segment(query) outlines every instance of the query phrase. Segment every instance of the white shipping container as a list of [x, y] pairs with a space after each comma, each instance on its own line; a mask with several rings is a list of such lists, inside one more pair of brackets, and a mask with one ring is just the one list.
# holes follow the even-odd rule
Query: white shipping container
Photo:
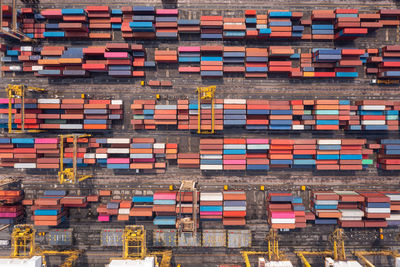
[[246, 206], [224, 206], [223, 210], [226, 211], [246, 211]]
[[246, 145], [244, 144], [224, 144], [224, 149], [246, 149]]
[[223, 165], [200, 165], [200, 169], [203, 170], [221, 170], [223, 169]]
[[320, 145], [341, 145], [341, 140], [339, 139], [318, 139], [317, 142]]
[[201, 157], [199, 158], [204, 159], [215, 160], [222, 159], [223, 157], [223, 155], [213, 155], [203, 154], [199, 156]]
[[385, 110], [385, 105], [365, 105], [361, 106], [361, 109], [364, 110]]
[[36, 168], [36, 163], [15, 163], [14, 166], [14, 168], [21, 169], [27, 169]]
[[96, 159], [106, 159], [107, 158], [107, 154], [96, 154], [95, 157], [96, 155]]
[[22, 69], [22, 67], [20, 66], [9, 66], [10, 71], [21, 71]]
[[60, 99], [51, 99], [47, 98], [49, 99], [39, 99], [36, 101], [40, 104], [60, 104]]
[[71, 130], [83, 129], [83, 128], [82, 124], [60, 124], [60, 129], [73, 129]]
[[343, 216], [343, 214], [340, 220], [345, 221], [361, 221], [362, 219], [362, 217], [358, 217], [354, 216], [355, 217], [351, 216]]
[[114, 105], [122, 105], [123, 104], [123, 100], [111, 100], [111, 104]]
[[94, 159], [96, 157], [95, 153], [85, 153], [84, 156], [85, 159]]
[[17, 258], [0, 258], [0, 266], [5, 267], [42, 267], [43, 265], [41, 256], [34, 256], [30, 258], [21, 258], [23, 259]]
[[247, 149], [252, 150], [250, 149], [257, 150], [266, 150], [270, 148], [270, 145], [268, 144], [248, 144], [247, 147]]
[[197, 115], [198, 114], [198, 110], [196, 108], [195, 110], [191, 109], [190, 111], [189, 109], [189, 115]]
[[349, 195], [358, 196], [359, 194], [357, 192], [353, 191], [342, 191], [336, 190], [334, 191], [336, 194], [343, 195]]
[[35, 71], [43, 70], [43, 66], [32, 66], [32, 70]]
[[125, 215], [129, 215], [130, 213], [130, 209], [128, 208], [121, 208], [118, 210], [118, 214]]
[[400, 257], [396, 257], [395, 263], [395, 267], [400, 267]]
[[130, 138], [107, 138], [107, 143], [110, 144], [130, 144]]
[[177, 109], [177, 105], [155, 105], [155, 109], [158, 110], [172, 110]]
[[223, 201], [223, 194], [220, 192], [201, 192], [200, 195], [200, 201]]
[[151, 154], [130, 154], [130, 158], [135, 159], [150, 159], [154, 157], [154, 155], [150, 153]]
[[338, 200], [314, 200], [315, 204], [320, 205], [336, 205], [338, 204]]
[[384, 120], [362, 120], [361, 123], [361, 125], [386, 125], [386, 121]]
[[368, 213], [390, 213], [391, 211], [391, 209], [389, 208], [367, 208], [369, 207], [365, 208], [365, 211]]
[[270, 261], [265, 264], [265, 267], [293, 267], [292, 263], [289, 261]]
[[292, 125], [292, 130], [304, 130], [304, 125]]
[[154, 149], [165, 149], [165, 143], [154, 143], [153, 146]]
[[246, 104], [246, 99], [224, 99], [224, 104]]
[[108, 148], [107, 151], [108, 154], [129, 154], [129, 148]]
[[389, 197], [391, 201], [400, 201], [400, 194], [384, 194]]
[[31, 46], [21, 46], [20, 49], [21, 51], [28, 52], [33, 51], [33, 47]]
[[341, 211], [342, 216], [349, 217], [349, 216], [360, 217], [364, 216], [364, 212], [362, 210], [358, 209], [339, 209], [340, 213]]
[[141, 260], [113, 260], [106, 266], [111, 267], [155, 267], [155, 262], [153, 257], [146, 257], [145, 259]]
[[295, 223], [295, 219], [293, 218], [271, 218], [271, 223], [276, 224], [293, 224]]
[[257, 24], [256, 27], [258, 29], [267, 28], [269, 27], [265, 24]]

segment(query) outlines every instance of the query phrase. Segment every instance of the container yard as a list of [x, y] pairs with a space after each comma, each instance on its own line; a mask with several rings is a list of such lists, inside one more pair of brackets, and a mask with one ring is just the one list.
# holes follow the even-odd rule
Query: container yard
[[400, 92], [400, 8], [396, 0], [264, 1], [199, 0], [96, 1], [1, 0], [0, 28], [0, 266], [127, 267], [340, 267], [400, 267]]

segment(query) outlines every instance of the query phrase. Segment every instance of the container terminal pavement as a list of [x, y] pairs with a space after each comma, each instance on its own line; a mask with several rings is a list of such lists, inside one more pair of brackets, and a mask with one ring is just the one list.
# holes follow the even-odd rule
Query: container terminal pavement
[[0, 266], [231, 266], [399, 266], [400, 191], [398, 178], [400, 167], [399, 98], [400, 58], [399, 33], [400, 11], [392, 1], [301, 2], [272, 0], [266, 3], [256, 0], [242, 1], [163, 1], [94, 3], [87, 0], [63, 2], [3, 0], [1, 5], [0, 86], [5, 89], [0, 92]]

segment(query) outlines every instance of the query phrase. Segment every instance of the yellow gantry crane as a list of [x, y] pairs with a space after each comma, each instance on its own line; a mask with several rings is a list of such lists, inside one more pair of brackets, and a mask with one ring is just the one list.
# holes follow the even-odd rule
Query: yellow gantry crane
[[[8, 133], [24, 133], [26, 132], [33, 133], [42, 132], [39, 130], [25, 130], [25, 95], [26, 91], [33, 91], [42, 92], [46, 91], [45, 89], [34, 87], [23, 85], [13, 85], [9, 84], [5, 89], [7, 93], [8, 98], [9, 102], [8, 107]], [[21, 130], [13, 130], [12, 127], [13, 118], [12, 113], [12, 104], [14, 98], [20, 98], [21, 100]]]
[[[143, 225], [126, 225], [123, 234], [123, 254], [122, 259], [127, 260], [142, 260], [146, 257], [154, 257], [155, 259], [156, 266], [161, 267], [170, 267], [170, 264], [172, 255], [172, 251], [168, 250], [166, 251], [154, 252], [148, 253], [147, 249], [146, 240], [146, 232]], [[162, 256], [161, 262], [159, 264], [157, 261], [157, 257]], [[114, 258], [113, 260], [121, 260], [121, 258]]]
[[[197, 196], [196, 181], [188, 180], [182, 180], [180, 188], [178, 192], [179, 197], [178, 208], [178, 214], [177, 219], [176, 226], [178, 230], [178, 234], [181, 235], [183, 231], [184, 232], [191, 232], [193, 236], [196, 236], [197, 232], [197, 214], [198, 208], [197, 201], [198, 203]], [[191, 218], [187, 217], [186, 218], [182, 218], [182, 200], [184, 192], [190, 192], [193, 194], [192, 209], [192, 216]]]
[[73, 267], [76, 261], [83, 252], [79, 250], [66, 250], [62, 251], [48, 250], [42, 250], [36, 246], [35, 241], [35, 237], [36, 231], [32, 225], [28, 224], [21, 224], [19, 225], [15, 225], [13, 231], [11, 235], [12, 248], [10, 257], [15, 258], [29, 258], [35, 256], [42, 256], [43, 261], [43, 265], [46, 266], [45, 256], [58, 255], [66, 255], [68, 256], [60, 267]]
[[[0, 25], [1, 25], [0, 29], [0, 33], [8, 36], [23, 42], [32, 42], [36, 41], [36, 40], [29, 37], [24, 33], [20, 31], [17, 27], [17, 14], [16, 1], [18, 0], [12, 0], [12, 23], [9, 31], [2, 28], [3, 22], [3, 11], [1, 7], [0, 12]], [[0, 0], [0, 6], [3, 6], [3, 0]]]
[[[58, 176], [60, 184], [69, 183], [75, 184], [76, 183], [87, 179], [93, 177], [90, 175], [78, 175], [77, 170], [77, 158], [78, 150], [77, 143], [79, 138], [83, 138], [92, 136], [89, 134], [68, 134], [66, 135], [59, 135], [59, 142], [60, 140], [59, 146], [60, 160]], [[73, 138], [73, 157], [72, 168], [64, 168], [64, 138]]]
[[344, 231], [342, 228], [338, 228], [334, 230], [334, 232], [330, 235], [329, 239], [333, 246], [333, 250], [331, 251], [297, 251], [296, 254], [301, 260], [303, 264], [303, 266], [308, 267], [312, 267], [306, 258], [306, 256], [324, 256], [322, 257], [333, 256], [334, 261], [346, 261], [346, 258], [344, 242], [345, 237], [344, 236]]
[[242, 256], [244, 259], [246, 267], [251, 267], [251, 264], [249, 258], [250, 255], [268, 255], [268, 260], [271, 261], [283, 261], [287, 260], [287, 258], [285, 254], [279, 249], [279, 238], [277, 229], [273, 229], [271, 228], [269, 232], [266, 237], [266, 238], [268, 245], [268, 251], [264, 252], [256, 251], [241, 251]]
[[[198, 87], [196, 91], [198, 95], [198, 128], [197, 133], [200, 134], [214, 134], [215, 132], [215, 112], [214, 108], [215, 102], [215, 96], [216, 86], [211, 86], [207, 87]], [[201, 130], [201, 100], [211, 100], [211, 130]]]

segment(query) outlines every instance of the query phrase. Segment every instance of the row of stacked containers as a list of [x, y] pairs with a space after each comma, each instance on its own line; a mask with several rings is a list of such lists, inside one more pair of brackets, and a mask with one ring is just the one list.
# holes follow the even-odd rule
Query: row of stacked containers
[[[395, 100], [362, 100], [358, 101], [346, 100], [287, 100], [215, 99], [214, 110], [214, 130], [219, 131], [230, 128], [243, 128], [247, 130], [309, 130], [384, 131], [399, 130], [399, 118], [400, 102]], [[168, 105], [152, 100], [134, 100], [131, 106], [133, 117], [131, 121], [135, 130], [152, 130], [167, 126], [182, 130], [198, 130], [198, 100], [178, 100], [175, 105], [171, 100]], [[200, 106], [200, 124], [201, 130], [212, 130], [212, 103], [207, 100], [202, 100]]]
[[[128, 221], [132, 219], [143, 221], [153, 221], [154, 225], [164, 228], [175, 228], [179, 211], [179, 199], [177, 191], [157, 191], [147, 190], [134, 195], [131, 199], [119, 200], [113, 199], [111, 190], [101, 190], [95, 195], [84, 196], [70, 195], [64, 190], [45, 190], [43, 195], [35, 199], [26, 198], [21, 190], [1, 190], [0, 195], [1, 202], [0, 209], [0, 222], [5, 223], [19, 222], [25, 212], [32, 215], [28, 217], [35, 225], [57, 226], [68, 220], [69, 210], [76, 208], [97, 208], [98, 222], [123, 221]], [[291, 229], [307, 227], [307, 223], [317, 225], [324, 224], [355, 228], [370, 227], [385, 227], [396, 226], [400, 224], [400, 192], [396, 191], [358, 190], [360, 191], [310, 191], [308, 205], [303, 203], [304, 199], [291, 192], [283, 192], [267, 191], [266, 196], [266, 218], [271, 227], [277, 229]], [[198, 193], [200, 197], [197, 208], [198, 228], [201, 222], [211, 221], [220, 222], [225, 226], [246, 226], [247, 211], [246, 192], [240, 190], [219, 192], [203, 191]], [[182, 200], [183, 205], [182, 212], [183, 217], [191, 216], [193, 209], [193, 199], [187, 191]]]
[[[242, 46], [224, 46], [220, 45], [208, 46], [180, 46], [176, 49], [160, 50], [154, 49], [154, 60], [148, 59], [145, 47], [141, 44], [115, 43], [107, 43], [102, 46], [77, 47], [57, 46], [16, 46], [10, 47], [0, 44], [0, 51], [5, 52], [1, 60], [3, 64], [1, 71], [16, 73], [25, 72], [32, 73], [36, 76], [55, 77], [61, 76], [70, 77], [85, 77], [98, 74], [108, 75], [112, 77], [145, 77], [147, 72], [157, 71], [157, 67], [168, 63], [170, 68], [177, 68], [180, 73], [198, 73], [203, 78], [221, 78], [227, 75], [239, 75], [249, 78], [266, 78], [270, 75], [277, 75], [298, 78], [355, 78], [360, 76], [360, 67], [365, 68], [366, 74], [376, 75], [380, 78], [400, 78], [399, 65], [400, 45], [385, 46], [380, 49], [332, 48], [322, 48], [302, 49], [289, 46], [271, 46], [263, 48], [253, 48]], [[148, 53], [152, 53], [151, 49], [147, 47]]]
[[[226, 128], [239, 127], [248, 130], [347, 130], [388, 131], [399, 130], [399, 118], [400, 102], [395, 100], [361, 100], [357, 101], [345, 100], [272, 100], [230, 99], [216, 99], [214, 106], [214, 130], [221, 131]], [[50, 130], [107, 130], [112, 128], [113, 122], [121, 121], [123, 114], [123, 100], [94, 100], [72, 99], [40, 98], [38, 99], [24, 99], [25, 115], [24, 119], [25, 129]], [[162, 104], [153, 100], [134, 100], [131, 106], [133, 117], [131, 121], [135, 130], [155, 130], [163, 126], [175, 127], [179, 130], [198, 130], [198, 100], [178, 100], [176, 104]], [[200, 107], [200, 124], [201, 130], [211, 130], [212, 126], [211, 101], [202, 100]], [[21, 99], [13, 99], [11, 109], [13, 117], [12, 122], [13, 129], [20, 129], [22, 121], [22, 106]], [[0, 128], [8, 128], [8, 99], [2, 98], [0, 102]]]
[[[384, 170], [400, 170], [400, 141], [396, 139], [383, 139], [377, 142], [369, 142], [365, 139], [254, 139], [250, 138], [200, 139], [199, 152], [192, 152], [188, 153], [180, 151], [177, 143], [156, 143], [155, 138], [79, 138], [78, 143], [77, 163], [79, 167], [93, 166], [112, 169], [129, 169], [140, 170], [146, 173], [165, 173], [167, 165], [173, 165], [177, 163], [179, 168], [185, 168], [200, 169], [204, 171], [220, 171], [225, 170], [248, 171], [261, 171], [285, 169], [334, 170], [365, 170], [374, 164], [374, 155], [376, 155], [377, 167]], [[24, 169], [59, 169], [60, 157], [59, 138], [0, 138], [0, 167]], [[67, 166], [73, 163], [73, 138], [66, 138], [64, 142], [64, 156], [63, 161]]]
[[[24, 104], [25, 111], [24, 124], [24, 129], [45, 130], [110, 130], [114, 121], [121, 121], [123, 116], [123, 100], [100, 100], [68, 99], [46, 98], [33, 99], [27, 98], [21, 104], [22, 98], [14, 98], [12, 101], [11, 111], [12, 115], [12, 125], [13, 129], [21, 129], [22, 117], [22, 105]], [[9, 104], [9, 100], [3, 97], [0, 101], [0, 128], [8, 128]]]
[[[107, 6], [88, 6], [84, 8], [44, 9], [37, 13], [31, 8], [23, 8], [18, 11], [18, 22], [20, 30], [30, 37], [37, 39], [74, 39], [78, 38], [97, 39], [112, 39], [112, 32], [121, 32], [124, 39], [176, 39], [185, 35], [195, 35], [204, 40], [208, 40], [265, 38], [313, 40], [334, 40], [353, 39], [364, 36], [380, 28], [397, 26], [399, 21], [400, 9], [383, 9], [366, 13], [361, 13], [356, 9], [312, 10], [312, 14], [287, 10], [269, 10], [264, 12], [253, 10], [244, 10], [244, 16], [231, 18], [217, 15], [211, 16], [203, 15], [198, 19], [187, 19], [183, 16], [179, 16], [179, 9], [157, 9], [152, 6], [126, 6], [114, 9]], [[12, 7], [3, 5], [3, 28], [11, 28]]]

